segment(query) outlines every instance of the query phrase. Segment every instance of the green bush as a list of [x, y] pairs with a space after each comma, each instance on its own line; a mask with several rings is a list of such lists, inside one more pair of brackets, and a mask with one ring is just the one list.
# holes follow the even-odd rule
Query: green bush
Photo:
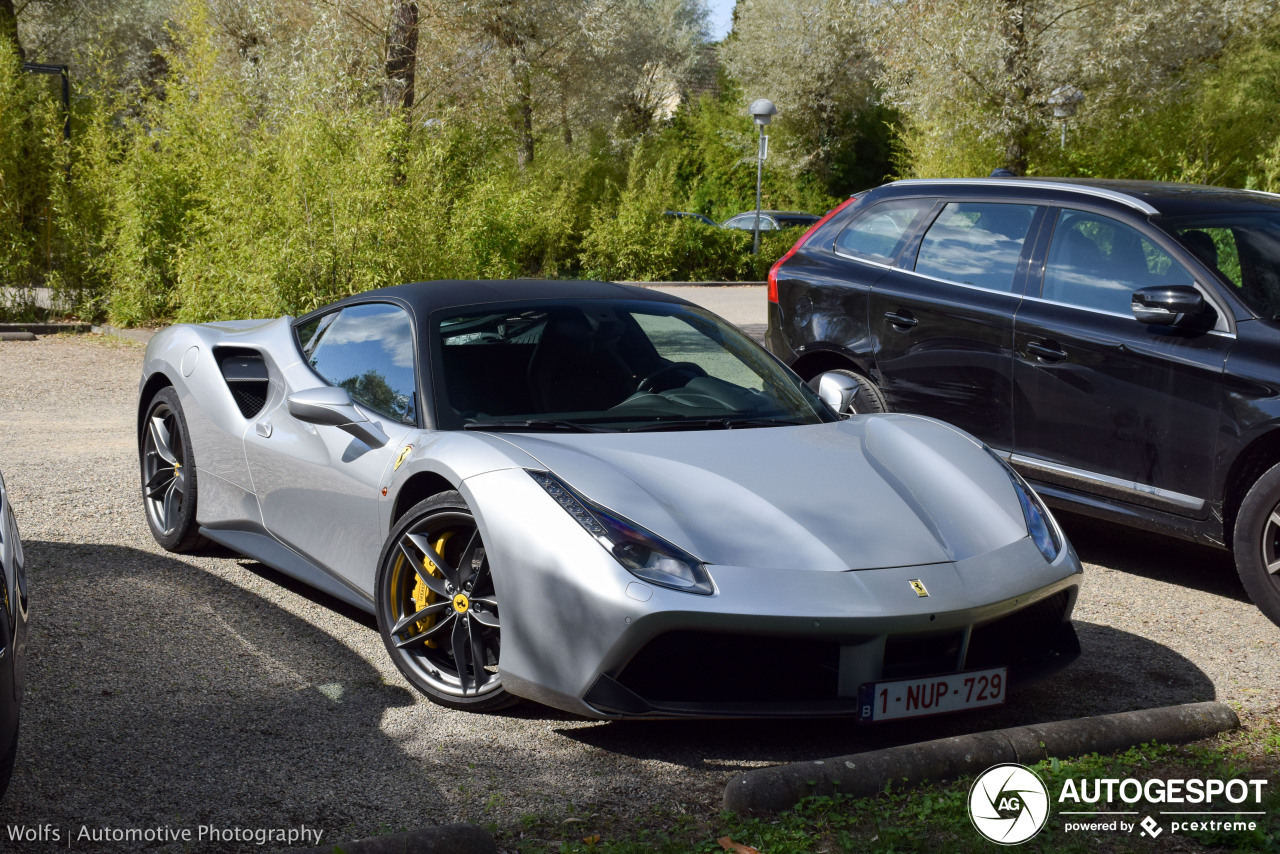
[[28, 319], [39, 313], [32, 287], [41, 284], [53, 266], [56, 252], [61, 248], [55, 232], [51, 200], [58, 184], [64, 180], [65, 148], [62, 137], [63, 120], [61, 104], [47, 78], [24, 74], [17, 57], [7, 42], [0, 40], [0, 288], [0, 318]]

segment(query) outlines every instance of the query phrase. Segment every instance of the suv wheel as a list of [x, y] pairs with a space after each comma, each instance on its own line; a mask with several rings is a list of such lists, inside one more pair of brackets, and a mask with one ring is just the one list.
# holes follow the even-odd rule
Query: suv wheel
[[889, 408], [882, 392], [870, 378], [861, 374], [847, 370], [833, 370], [832, 373], [839, 373], [847, 376], [859, 382], [859, 389], [846, 411], [841, 415], [853, 415], [889, 412]]
[[1280, 464], [1270, 469], [1253, 484], [1241, 505], [1236, 521], [1233, 542], [1235, 561], [1242, 584], [1252, 600], [1269, 619], [1280, 626]]

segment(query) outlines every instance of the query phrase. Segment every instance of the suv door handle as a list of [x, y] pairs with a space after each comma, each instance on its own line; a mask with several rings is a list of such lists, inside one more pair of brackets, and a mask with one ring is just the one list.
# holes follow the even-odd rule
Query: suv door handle
[[899, 312], [891, 311], [885, 313], [884, 317], [896, 328], [899, 328], [901, 332], [916, 326], [918, 322], [909, 311], [905, 311]]
[[1065, 360], [1068, 355], [1055, 341], [1044, 341], [1042, 342], [1030, 342], [1027, 346], [1027, 350], [1041, 360], [1051, 362], [1057, 362]]

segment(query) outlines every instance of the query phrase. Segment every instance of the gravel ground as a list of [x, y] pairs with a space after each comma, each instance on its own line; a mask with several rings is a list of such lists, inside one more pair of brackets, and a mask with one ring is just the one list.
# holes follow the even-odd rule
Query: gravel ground
[[[389, 661], [371, 619], [255, 563], [221, 552], [175, 558], [156, 547], [142, 518], [132, 428], [142, 347], [116, 339], [88, 336], [0, 343], [0, 466], [11, 489], [28, 558], [32, 620], [27, 687], [18, 765], [0, 812], [0, 827], [49, 825], [45, 843], [18, 843], [16, 850], [80, 850], [257, 850], [252, 843], [112, 844], [77, 841], [78, 834], [130, 828], [320, 828], [327, 842], [464, 819], [518, 834], [522, 815], [562, 816], [569, 811], [589, 815], [641, 817], [657, 805], [712, 815], [728, 778], [738, 770], [989, 728], [1215, 698], [1264, 714], [1280, 708], [1280, 631], [1249, 605], [1226, 554], [1072, 517], [1062, 518], [1089, 570], [1076, 617], [1085, 654], [1061, 676], [1015, 695], [1003, 709], [862, 730], [846, 722], [591, 722], [532, 705], [487, 717], [439, 708], [412, 692]], [[6, 834], [0, 848], [15, 850]]]

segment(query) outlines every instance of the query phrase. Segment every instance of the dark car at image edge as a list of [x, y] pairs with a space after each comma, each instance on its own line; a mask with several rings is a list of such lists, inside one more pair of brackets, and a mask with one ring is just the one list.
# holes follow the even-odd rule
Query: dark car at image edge
[[20, 703], [22, 698], [27, 636], [27, 597], [24, 558], [15, 517], [3, 477], [0, 472], [0, 798], [5, 793], [13, 769], [18, 741]]
[[769, 276], [768, 348], [806, 380], [832, 370], [847, 372], [860, 384], [851, 408], [856, 411], [897, 411], [935, 416], [971, 432], [1012, 463], [1050, 504], [1072, 511], [1232, 550], [1245, 591], [1272, 621], [1280, 619], [1280, 195], [1161, 182], [996, 178], [899, 181], [856, 195], [823, 218], [775, 265]]

